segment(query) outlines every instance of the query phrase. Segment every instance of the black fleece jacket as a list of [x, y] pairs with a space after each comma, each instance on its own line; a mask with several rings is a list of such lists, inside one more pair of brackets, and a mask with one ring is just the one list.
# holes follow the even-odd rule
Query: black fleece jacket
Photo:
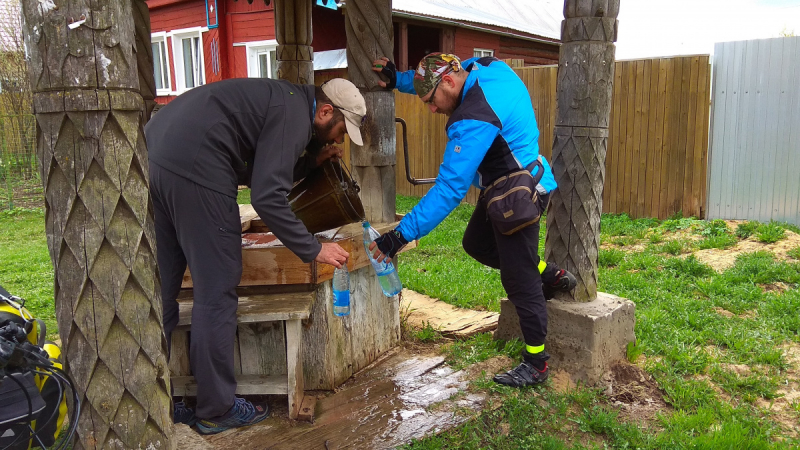
[[312, 138], [314, 107], [314, 86], [293, 84], [283, 80], [259, 79], [229, 79], [195, 88], [179, 96], [155, 113], [145, 128], [149, 160], [165, 169], [215, 191], [236, 198], [239, 184], [251, 186], [251, 202], [256, 212], [282, 243], [305, 262], [313, 261], [322, 246], [291, 210], [286, 199], [295, 179], [305, 175], [300, 168], [313, 166], [309, 158], [300, 158]]

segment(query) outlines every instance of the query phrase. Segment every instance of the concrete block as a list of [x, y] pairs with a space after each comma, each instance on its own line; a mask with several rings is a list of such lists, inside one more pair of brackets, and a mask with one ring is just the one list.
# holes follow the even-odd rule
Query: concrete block
[[[548, 333], [545, 344], [545, 349], [552, 357], [549, 362], [551, 370], [565, 370], [574, 381], [582, 381], [591, 385], [597, 384], [613, 363], [626, 358], [627, 344], [635, 341], [634, 327], [635, 323], [635, 304], [629, 300], [599, 291], [595, 301], [582, 303], [553, 300], [547, 302], [548, 318]], [[494, 338], [508, 340], [515, 338], [523, 340], [516, 309], [510, 301], [505, 299], [501, 301], [501, 312]]]

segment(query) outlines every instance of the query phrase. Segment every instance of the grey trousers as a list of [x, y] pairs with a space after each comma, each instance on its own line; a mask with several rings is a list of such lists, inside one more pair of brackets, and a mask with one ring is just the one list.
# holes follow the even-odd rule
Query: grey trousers
[[150, 162], [150, 190], [154, 208], [158, 268], [160, 273], [164, 324], [168, 346], [171, 345], [171, 335], [178, 322], [178, 307], [177, 298], [187, 263], [191, 271], [193, 284], [193, 307], [190, 337], [190, 357], [191, 369], [198, 386], [196, 416], [206, 419], [217, 417], [228, 411], [233, 406], [236, 383], [234, 372], [234, 345], [237, 326], [236, 314], [238, 299], [235, 289], [240, 281], [242, 272], [241, 227], [236, 199], [204, 187]]

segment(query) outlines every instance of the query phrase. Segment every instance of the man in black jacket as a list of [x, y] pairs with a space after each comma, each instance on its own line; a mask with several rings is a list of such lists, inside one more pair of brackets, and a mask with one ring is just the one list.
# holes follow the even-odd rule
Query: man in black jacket
[[196, 425], [201, 433], [209, 434], [258, 422], [269, 414], [266, 404], [253, 404], [234, 395], [236, 387], [233, 360], [238, 298], [235, 290], [242, 275], [241, 228], [237, 202], [238, 185], [251, 186], [251, 202], [256, 212], [280, 241], [304, 262], [316, 261], [340, 267], [347, 261], [348, 253], [335, 243], [321, 244], [291, 211], [287, 198], [294, 181], [305, 176], [309, 170], [337, 152], [329, 143], [342, 143], [346, 132], [355, 144], [362, 144], [360, 129], [366, 110], [364, 99], [356, 87], [347, 80], [334, 79], [320, 87], [293, 84], [283, 80], [257, 79], [230, 79], [195, 88], [181, 95], [159, 110], [145, 128], [149, 154], [150, 188], [154, 206], [158, 265], [162, 282], [163, 318], [168, 345], [178, 321], [177, 297], [187, 263], [191, 269], [194, 286], [190, 352], [191, 368], [198, 385], [196, 415], [181, 404], [176, 405], [174, 420]]

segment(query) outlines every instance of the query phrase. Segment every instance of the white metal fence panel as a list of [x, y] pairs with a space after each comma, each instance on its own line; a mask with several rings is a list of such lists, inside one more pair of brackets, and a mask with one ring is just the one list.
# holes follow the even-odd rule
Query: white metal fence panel
[[772, 39], [719, 43], [715, 45], [712, 68], [711, 141], [709, 155], [709, 178], [707, 218], [715, 218], [767, 221], [771, 220], [784, 221], [800, 225], [800, 81], [800, 36]]

